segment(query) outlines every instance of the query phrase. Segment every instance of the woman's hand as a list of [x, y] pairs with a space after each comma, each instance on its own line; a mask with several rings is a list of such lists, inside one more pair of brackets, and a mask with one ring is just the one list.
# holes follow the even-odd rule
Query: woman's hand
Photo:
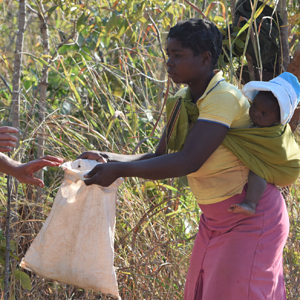
[[0, 152], [8, 152], [12, 150], [15, 147], [18, 140], [18, 138], [10, 133], [14, 133], [15, 134], [19, 133], [19, 130], [13, 127], [5, 126], [1, 127], [0, 128]]
[[112, 163], [108, 164], [100, 164], [94, 167], [89, 173], [84, 176], [85, 178], [89, 178], [84, 181], [87, 186], [94, 184], [95, 184], [99, 185], [103, 187], [107, 187], [113, 183], [116, 179], [120, 177], [118, 174], [118, 169], [114, 167], [118, 164], [115, 163]]
[[44, 185], [43, 181], [34, 177], [33, 174], [34, 173], [47, 166], [56, 167], [60, 165], [63, 161], [63, 159], [55, 157], [49, 155], [43, 157], [39, 159], [34, 160], [24, 164], [21, 164], [15, 167], [12, 175], [16, 178], [22, 183], [31, 184], [33, 184], [40, 187], [44, 187]]
[[75, 159], [86, 159], [95, 160], [99, 162], [105, 163], [110, 160], [109, 159], [107, 154], [97, 151], [88, 151], [84, 152]]

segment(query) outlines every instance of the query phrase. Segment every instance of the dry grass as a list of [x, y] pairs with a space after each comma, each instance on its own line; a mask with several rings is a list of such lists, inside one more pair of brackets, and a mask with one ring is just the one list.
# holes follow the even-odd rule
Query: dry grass
[[[146, 0], [144, 19], [151, 15], [153, 22], [148, 19], [143, 23], [133, 18], [136, 8], [141, 7], [139, 0], [129, 1], [114, 1], [117, 5], [107, 11], [93, 5], [93, 11], [85, 23], [91, 25], [81, 32], [76, 46], [66, 46], [60, 53], [60, 59], [53, 60], [53, 67], [49, 73], [46, 121], [40, 125], [37, 118], [38, 102], [32, 99], [41, 74], [42, 64], [39, 60], [43, 54], [39, 33], [39, 19], [32, 12], [29, 16], [28, 28], [25, 37], [24, 51], [31, 54], [24, 57], [21, 105], [21, 129], [28, 128], [23, 140], [24, 154], [23, 161], [30, 159], [36, 152], [36, 135], [41, 126], [46, 134], [46, 153], [63, 157], [67, 160], [73, 160], [82, 151], [98, 149], [130, 154], [138, 143], [144, 140], [138, 151], [145, 152], [153, 151], [164, 126], [163, 117], [157, 127], [153, 128], [163, 102], [166, 74], [163, 63], [163, 39], [168, 29], [177, 19], [197, 16], [195, 11], [181, 1], [163, 1], [159, 4]], [[182, 299], [186, 274], [200, 215], [190, 190], [180, 189], [177, 180], [155, 182], [133, 179], [128, 179], [119, 190], [119, 203], [117, 210], [115, 249], [115, 262], [120, 294], [123, 299]], [[55, 283], [30, 273], [32, 286], [30, 291], [24, 289], [13, 276], [13, 272], [48, 215], [55, 195], [62, 178], [62, 172], [51, 169], [45, 174], [46, 186], [43, 205], [35, 206], [35, 191], [19, 186], [18, 201], [13, 216], [17, 216], [17, 223], [12, 224], [14, 235], [12, 239], [18, 246], [11, 261], [11, 293], [18, 299], [36, 300], [41, 299], [105, 299], [98, 293], [83, 290], [72, 286]], [[296, 183], [285, 196], [291, 224], [290, 235], [284, 251], [284, 268], [288, 300], [299, 299], [299, 263], [300, 253], [299, 234], [300, 226], [299, 187]], [[17, 16], [18, 6], [11, 1], [8, 11], [6, 1], [0, 1], [0, 23], [2, 30], [0, 41], [1, 66], [4, 70], [3, 75], [8, 82], [13, 72], [14, 45], [12, 33], [17, 31], [17, 18], [12, 19], [13, 14]], [[61, 35], [69, 36], [74, 18], [61, 14], [58, 8], [49, 19], [49, 31], [51, 52], [61, 41]], [[1, 118], [8, 121], [11, 98], [6, 86], [0, 81]], [[0, 215], [2, 225], [6, 210], [6, 180], [3, 176], [0, 185]], [[131, 22], [128, 30], [115, 40], [121, 27], [116, 22], [121, 20], [121, 12]], [[209, 17], [222, 16], [221, 11], [214, 9]], [[93, 23], [98, 15], [103, 19], [97, 26]], [[102, 0], [103, 7], [111, 7], [111, 2]], [[177, 87], [171, 85], [170, 93], [175, 92]], [[100, 36], [101, 44], [99, 50], [96, 45]], [[110, 29], [105, 27], [111, 17]], [[0, 267], [0, 280], [4, 276]], [[134, 8], [125, 7], [130, 2]], [[149, 138], [153, 129], [154, 139]], [[225, 21], [219, 27], [227, 25]], [[234, 67], [238, 67], [236, 60]]]
[[[197, 228], [200, 214], [192, 196], [188, 190], [180, 192], [169, 189], [169, 185], [149, 182], [141, 180], [129, 179], [119, 190], [119, 197], [117, 209], [117, 216], [115, 250], [115, 265], [118, 277], [119, 291], [122, 299], [182, 299], [186, 274]], [[295, 185], [288, 191], [284, 191], [291, 224], [289, 237], [284, 252], [284, 269], [287, 294], [289, 300], [299, 299], [299, 245], [299, 188]], [[12, 280], [11, 288], [15, 293], [16, 299], [56, 299], [110, 299], [92, 291], [87, 291], [68, 285], [59, 284], [39, 277], [29, 272], [32, 282], [32, 290], [28, 291], [23, 289], [17, 280]], [[28, 213], [25, 219], [19, 221], [15, 240], [19, 241], [18, 256], [22, 257], [39, 228], [40, 220], [36, 220]], [[43, 219], [47, 216], [52, 202], [50, 197], [45, 212]], [[12, 271], [17, 267], [17, 259], [12, 259]], [[170, 181], [170, 186], [176, 186], [176, 182]], [[25, 228], [26, 223], [27, 235]]]

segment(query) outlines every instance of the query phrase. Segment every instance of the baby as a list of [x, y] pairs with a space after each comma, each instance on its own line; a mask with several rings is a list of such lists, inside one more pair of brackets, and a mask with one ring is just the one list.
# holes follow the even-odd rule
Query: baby
[[[243, 91], [244, 95], [252, 101], [249, 112], [252, 123], [250, 127], [254, 128], [274, 126], [275, 125], [288, 123], [292, 116], [297, 105], [300, 92], [300, 85], [297, 78], [292, 73], [285, 72], [269, 82], [254, 81], [250, 82], [244, 86]], [[241, 203], [232, 205], [228, 210], [237, 213], [241, 213], [247, 215], [251, 215], [255, 214], [255, 210], [259, 200], [263, 195], [267, 185], [266, 180], [260, 177], [250, 170], [248, 178], [248, 186], [245, 201]]]

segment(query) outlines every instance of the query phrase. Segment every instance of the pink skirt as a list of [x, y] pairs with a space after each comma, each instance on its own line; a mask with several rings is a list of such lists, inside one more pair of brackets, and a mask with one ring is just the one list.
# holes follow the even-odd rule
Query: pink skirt
[[232, 204], [242, 202], [245, 197], [245, 191], [226, 200], [215, 204], [205, 205], [200, 205], [202, 212], [198, 232], [191, 257], [185, 288], [184, 300], [286, 300], [283, 272], [282, 257], [283, 250], [289, 231], [289, 220], [284, 200], [275, 185], [268, 184], [265, 192], [258, 204], [255, 215], [251, 216], [231, 213], [227, 210]]

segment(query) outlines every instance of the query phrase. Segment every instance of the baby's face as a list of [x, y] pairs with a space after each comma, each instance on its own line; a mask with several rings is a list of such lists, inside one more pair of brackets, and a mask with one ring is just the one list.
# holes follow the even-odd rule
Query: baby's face
[[252, 102], [249, 112], [250, 117], [254, 124], [254, 125], [262, 127], [268, 127], [280, 122], [280, 115], [279, 106], [276, 102], [269, 99], [259, 92]]

